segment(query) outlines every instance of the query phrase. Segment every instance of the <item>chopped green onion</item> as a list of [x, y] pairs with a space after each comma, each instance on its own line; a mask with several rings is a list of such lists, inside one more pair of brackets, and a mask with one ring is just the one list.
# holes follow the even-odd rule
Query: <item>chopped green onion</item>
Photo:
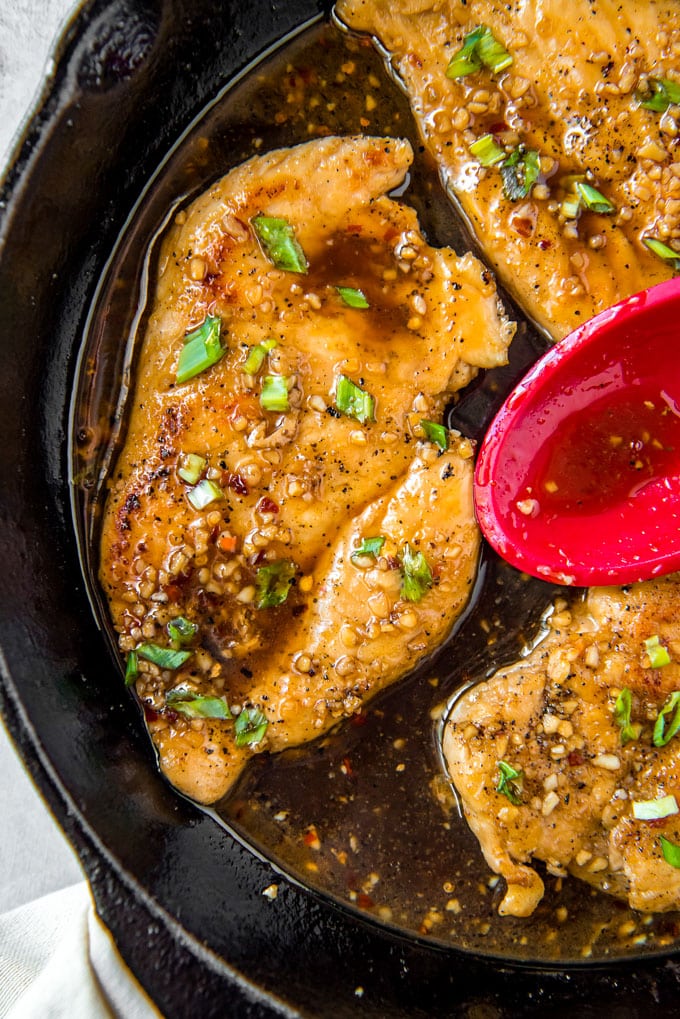
[[180, 354], [176, 374], [177, 383], [184, 383], [218, 362], [226, 352], [220, 341], [221, 319], [215, 316], [207, 316], [202, 325], [185, 337], [184, 346]]
[[500, 168], [504, 193], [509, 200], [514, 201], [525, 198], [529, 195], [540, 174], [540, 162], [538, 150], [528, 150], [521, 144], [505, 159]]
[[483, 64], [487, 67], [494, 73], [499, 73], [509, 67], [513, 62], [513, 58], [505, 48], [495, 37], [490, 29], [486, 28], [477, 45], [477, 52]]
[[443, 450], [448, 450], [448, 431], [444, 425], [425, 419], [421, 419], [420, 424], [427, 440], [437, 445]]
[[178, 668], [185, 663], [192, 654], [191, 651], [174, 649], [157, 645], [152, 643], [148, 643], [137, 646], [136, 651], [139, 656], [163, 669], [174, 670]]
[[621, 727], [620, 740], [622, 745], [639, 737], [642, 727], [639, 723], [631, 723], [632, 695], [630, 688], [623, 688], [616, 700], [615, 705], [615, 719], [617, 723]]
[[574, 192], [566, 196], [562, 202], [560, 209], [560, 211], [567, 221], [575, 219], [579, 216], [581, 210], [582, 204], [580, 195]]
[[224, 498], [224, 494], [221, 488], [215, 483], [208, 479], [204, 479], [186, 493], [190, 503], [195, 509], [200, 511], [213, 502]]
[[171, 706], [174, 711], [189, 718], [207, 718], [232, 719], [232, 714], [224, 698], [213, 696], [204, 696], [192, 695], [190, 691], [181, 687], [169, 691], [166, 696], [166, 703]]
[[178, 476], [187, 483], [193, 485], [197, 483], [207, 464], [206, 459], [196, 454], [189, 453], [187, 454], [181, 454], [178, 461], [179, 465], [177, 471]]
[[251, 223], [257, 237], [265, 252], [276, 268], [286, 271], [305, 274], [308, 269], [308, 264], [302, 248], [296, 238], [293, 227], [283, 218], [260, 215], [252, 219]]
[[660, 668], [670, 664], [671, 660], [669, 653], [666, 647], [660, 643], [660, 639], [658, 635], [654, 635], [644, 640], [644, 646], [648, 656], [651, 668]]
[[365, 295], [361, 289], [344, 286], [338, 286], [335, 288], [345, 304], [352, 308], [363, 309], [368, 309], [370, 305]]
[[675, 272], [680, 271], [680, 254], [664, 243], [656, 238], [650, 237], [644, 237], [643, 242], [648, 249], [659, 258], [669, 263]]
[[490, 167], [504, 160], [506, 156], [505, 150], [499, 146], [492, 134], [487, 134], [475, 140], [470, 146], [470, 152], [479, 162], [483, 167]]
[[487, 27], [482, 25], [465, 35], [462, 46], [452, 55], [446, 71], [446, 77], [453, 79], [473, 73], [481, 69], [481, 60], [477, 51], [478, 45], [485, 31], [489, 31]]
[[669, 795], [653, 800], [632, 802], [633, 815], [636, 819], [643, 820], [652, 820], [661, 819], [678, 813], [678, 805], [674, 795]]
[[[653, 734], [653, 742], [655, 746], [660, 747], [666, 745], [680, 729], [680, 691], [674, 691], [670, 695], [665, 704], [657, 716], [654, 727]], [[665, 716], [670, 715], [675, 709], [675, 713], [666, 732], [665, 730]]]
[[347, 416], [353, 417], [362, 424], [375, 420], [375, 399], [344, 375], [339, 375], [336, 385], [335, 405], [337, 409]]
[[125, 686], [132, 686], [139, 676], [138, 661], [138, 656], [136, 651], [130, 651], [127, 656], [126, 660], [125, 679]]
[[236, 746], [240, 747], [257, 744], [262, 740], [268, 727], [268, 720], [262, 711], [256, 708], [244, 708], [237, 717], [234, 726], [236, 738]]
[[599, 191], [587, 183], [579, 181], [575, 183], [575, 188], [584, 206], [590, 211], [601, 214], [611, 214], [616, 211], [615, 206]]
[[375, 536], [375, 537], [362, 538], [362, 542], [358, 549], [351, 553], [351, 559], [354, 560], [358, 558], [367, 557], [377, 558], [381, 551], [384, 545], [386, 540], [384, 536]]
[[404, 546], [400, 559], [402, 577], [400, 591], [401, 597], [412, 602], [419, 602], [433, 583], [433, 578], [431, 570], [423, 553], [413, 549], [408, 542]]
[[504, 761], [498, 761], [497, 766], [500, 774], [496, 790], [499, 793], [506, 796], [514, 806], [520, 805], [522, 796], [524, 775], [523, 771], [516, 769]]
[[182, 644], [190, 642], [197, 633], [199, 628], [197, 624], [181, 616], [174, 618], [168, 622], [166, 628], [169, 636], [173, 644]]
[[295, 564], [289, 560], [277, 560], [258, 568], [256, 575], [256, 582], [258, 597], [257, 608], [266, 608], [278, 606], [286, 601], [296, 572]]
[[680, 869], [680, 846], [672, 842], [661, 835], [660, 838], [660, 843], [664, 860], [672, 866], [676, 868]]
[[249, 348], [249, 352], [243, 367], [243, 371], [249, 375], [256, 375], [263, 363], [268, 353], [277, 346], [277, 341], [271, 338]]
[[643, 92], [639, 89], [635, 94], [642, 107], [657, 112], [663, 112], [671, 105], [680, 104], [680, 85], [666, 78], [648, 78], [647, 83], [650, 91]]
[[290, 406], [288, 392], [288, 377], [277, 375], [268, 375], [263, 378], [260, 396], [260, 404], [266, 411], [284, 412], [289, 410]]
[[493, 73], [498, 73], [510, 66], [513, 62], [513, 58], [493, 34], [487, 26], [481, 25], [464, 37], [463, 44], [459, 50], [453, 54], [446, 71], [446, 76], [452, 79], [468, 75], [481, 69], [482, 64], [489, 68]]

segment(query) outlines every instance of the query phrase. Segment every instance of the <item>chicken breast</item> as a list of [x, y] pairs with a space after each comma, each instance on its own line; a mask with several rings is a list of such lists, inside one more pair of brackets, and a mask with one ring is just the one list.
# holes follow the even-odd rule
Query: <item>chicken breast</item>
[[489, 866], [504, 877], [508, 885], [499, 912], [528, 917], [543, 895], [543, 881], [531, 865], [533, 858], [544, 861], [550, 874], [573, 874], [647, 912], [680, 909], [680, 736], [674, 735], [680, 687], [680, 576], [675, 576], [626, 588], [593, 589], [570, 609], [560, 602], [550, 618], [550, 634], [525, 658], [464, 693], [456, 700], [446, 725], [443, 745], [448, 771]]
[[514, 0], [510, 3], [483, 0], [337, 0], [336, 13], [351, 29], [374, 34], [406, 89], [423, 138], [439, 166], [445, 186], [461, 208], [487, 257], [525, 312], [555, 340], [629, 294], [670, 277], [680, 264], [680, 164], [677, 160], [677, 117], [680, 89], [676, 54], [680, 45], [680, 5], [674, 0], [570, 0]]
[[426, 246], [413, 211], [383, 195], [402, 181], [413, 155], [407, 142], [375, 138], [329, 138], [252, 159], [226, 176], [179, 215], [162, 248], [154, 302], [138, 363], [125, 444], [113, 474], [103, 520], [100, 575], [122, 650], [128, 655], [127, 681], [136, 683], [165, 774], [180, 790], [205, 803], [224, 796], [251, 754], [314, 739], [412, 667], [444, 638], [464, 605], [473, 581], [479, 540], [471, 503], [471, 443], [445, 431], [441, 423], [445, 402], [481, 368], [504, 362], [514, 327], [502, 316], [491, 276], [474, 257]]

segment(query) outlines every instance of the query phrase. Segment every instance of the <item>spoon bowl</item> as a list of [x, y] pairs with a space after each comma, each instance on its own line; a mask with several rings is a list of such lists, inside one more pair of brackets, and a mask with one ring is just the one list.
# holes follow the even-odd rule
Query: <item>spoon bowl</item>
[[562, 585], [626, 584], [680, 570], [680, 281], [678, 277], [632, 296], [583, 324], [539, 359], [506, 400], [486, 433], [476, 464], [474, 490], [475, 508], [482, 532], [495, 550], [515, 567], [534, 576]]

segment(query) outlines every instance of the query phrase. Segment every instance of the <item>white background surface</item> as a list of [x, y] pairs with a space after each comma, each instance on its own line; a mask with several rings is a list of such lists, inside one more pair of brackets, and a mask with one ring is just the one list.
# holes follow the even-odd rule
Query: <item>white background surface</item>
[[[82, 880], [83, 875], [77, 860], [32, 784], [0, 722], [0, 802], [2, 806], [2, 823], [0, 827], [0, 913], [50, 892]], [[73, 0], [0, 0], [0, 165], [5, 168], [13, 145], [39, 93], [53, 42], [74, 6]]]

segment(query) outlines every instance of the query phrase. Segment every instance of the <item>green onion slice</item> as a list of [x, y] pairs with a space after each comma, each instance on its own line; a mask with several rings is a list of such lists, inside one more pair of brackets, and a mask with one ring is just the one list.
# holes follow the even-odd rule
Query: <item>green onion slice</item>
[[680, 254], [661, 241], [656, 238], [650, 237], [646, 237], [642, 239], [645, 245], [651, 252], [671, 266], [675, 272], [680, 271]]
[[480, 70], [482, 65], [487, 66], [493, 73], [498, 73], [510, 66], [514, 59], [496, 38], [487, 26], [481, 25], [464, 37], [463, 44], [453, 55], [446, 70], [446, 76], [451, 79], [462, 77]]
[[660, 843], [664, 860], [672, 866], [676, 868], [680, 869], [680, 846], [672, 842], [661, 835], [660, 838]]
[[254, 708], [244, 708], [237, 717], [234, 725], [236, 746], [240, 747], [257, 744], [262, 740], [268, 727], [268, 721], [262, 710]]
[[360, 546], [350, 554], [352, 560], [359, 558], [368, 557], [377, 558], [381, 551], [384, 545], [386, 540], [384, 536], [371, 537], [363, 538]]
[[448, 431], [444, 425], [425, 419], [421, 419], [420, 424], [428, 441], [437, 445], [443, 450], [448, 450]]
[[633, 815], [636, 819], [643, 820], [652, 820], [661, 819], [678, 813], [678, 805], [674, 795], [668, 795], [654, 800], [640, 801], [632, 801]]
[[580, 181], [575, 184], [576, 191], [585, 207], [590, 211], [601, 214], [611, 214], [616, 211], [615, 206], [599, 191], [587, 183]]
[[277, 346], [277, 341], [271, 338], [249, 348], [246, 360], [243, 366], [243, 371], [249, 375], [256, 375], [263, 363], [268, 353]]
[[186, 493], [187, 498], [192, 506], [197, 510], [202, 510], [213, 502], [224, 498], [224, 494], [221, 488], [214, 482], [208, 479], [204, 479]]
[[187, 650], [179, 650], [160, 646], [153, 643], [147, 643], [139, 645], [135, 650], [138, 656], [158, 666], [163, 669], [174, 670], [178, 668], [185, 663], [192, 654], [192, 652]]
[[277, 268], [285, 271], [305, 274], [308, 269], [308, 264], [302, 248], [296, 238], [293, 227], [283, 218], [260, 215], [250, 220], [258, 240], [267, 256]]
[[401, 565], [401, 581], [400, 594], [402, 598], [414, 602], [420, 601], [433, 584], [433, 578], [431, 570], [423, 553], [412, 548], [409, 543], [405, 543], [400, 557]]
[[524, 775], [523, 771], [516, 769], [506, 762], [501, 760], [497, 764], [499, 775], [499, 779], [496, 788], [497, 792], [507, 797], [513, 805], [519, 805], [522, 801], [522, 796]]
[[669, 653], [666, 647], [660, 643], [660, 639], [658, 635], [654, 635], [644, 640], [644, 646], [648, 656], [651, 668], [660, 668], [670, 664], [671, 660]]
[[173, 644], [182, 644], [190, 642], [196, 635], [199, 628], [197, 624], [182, 616], [174, 618], [168, 622], [166, 628], [169, 636]]
[[[653, 742], [655, 746], [660, 747], [666, 745], [680, 729], [680, 691], [674, 691], [670, 695], [665, 704], [657, 716], [654, 727], [653, 734]], [[665, 716], [670, 716], [673, 711], [675, 711], [669, 726], [665, 732], [665, 727], [666, 721]]]
[[582, 204], [580, 195], [574, 192], [566, 196], [562, 202], [560, 210], [565, 219], [570, 220], [576, 219], [579, 215], [582, 207]]
[[296, 572], [295, 564], [289, 560], [277, 560], [258, 568], [256, 575], [256, 582], [258, 598], [257, 604], [259, 608], [269, 608], [283, 604], [286, 600]]
[[288, 392], [288, 377], [277, 375], [268, 375], [263, 378], [260, 396], [260, 404], [266, 411], [284, 412], [289, 410], [290, 406]]
[[185, 688], [179, 687], [168, 692], [166, 696], [166, 704], [178, 713], [190, 718], [207, 718], [228, 719], [232, 718], [231, 711], [222, 697], [194, 695]]
[[621, 744], [624, 745], [628, 742], [637, 739], [641, 733], [642, 727], [640, 723], [631, 723], [632, 695], [630, 688], [624, 688], [617, 697], [615, 704], [615, 719], [617, 723], [621, 728], [620, 737]]
[[664, 112], [671, 104], [680, 104], [680, 84], [665, 78], [648, 78], [649, 91], [643, 92], [639, 90], [634, 95], [639, 100], [642, 107], [657, 112]]
[[347, 416], [353, 417], [362, 424], [375, 420], [375, 398], [362, 389], [346, 376], [340, 374], [336, 384], [335, 405], [337, 409]]
[[180, 354], [176, 374], [176, 381], [181, 384], [194, 377], [218, 362], [226, 352], [220, 341], [221, 319], [216, 316], [207, 316], [202, 325], [185, 337], [184, 346]]
[[344, 286], [337, 286], [336, 289], [343, 302], [350, 307], [358, 309], [368, 309], [370, 305], [365, 295], [361, 289]]
[[126, 660], [125, 679], [125, 685], [129, 686], [133, 685], [139, 676], [138, 661], [138, 655], [136, 651], [130, 651], [127, 656]]
[[527, 197], [540, 176], [540, 160], [538, 150], [528, 150], [521, 144], [505, 159], [500, 168], [504, 193], [509, 200], [516, 201]]
[[179, 454], [177, 473], [180, 478], [187, 483], [192, 485], [196, 484], [207, 465], [207, 460], [203, 457], [193, 453]]
[[470, 152], [478, 161], [483, 167], [490, 167], [502, 161], [506, 158], [505, 150], [498, 144], [492, 134], [487, 134], [475, 140], [470, 146]]

